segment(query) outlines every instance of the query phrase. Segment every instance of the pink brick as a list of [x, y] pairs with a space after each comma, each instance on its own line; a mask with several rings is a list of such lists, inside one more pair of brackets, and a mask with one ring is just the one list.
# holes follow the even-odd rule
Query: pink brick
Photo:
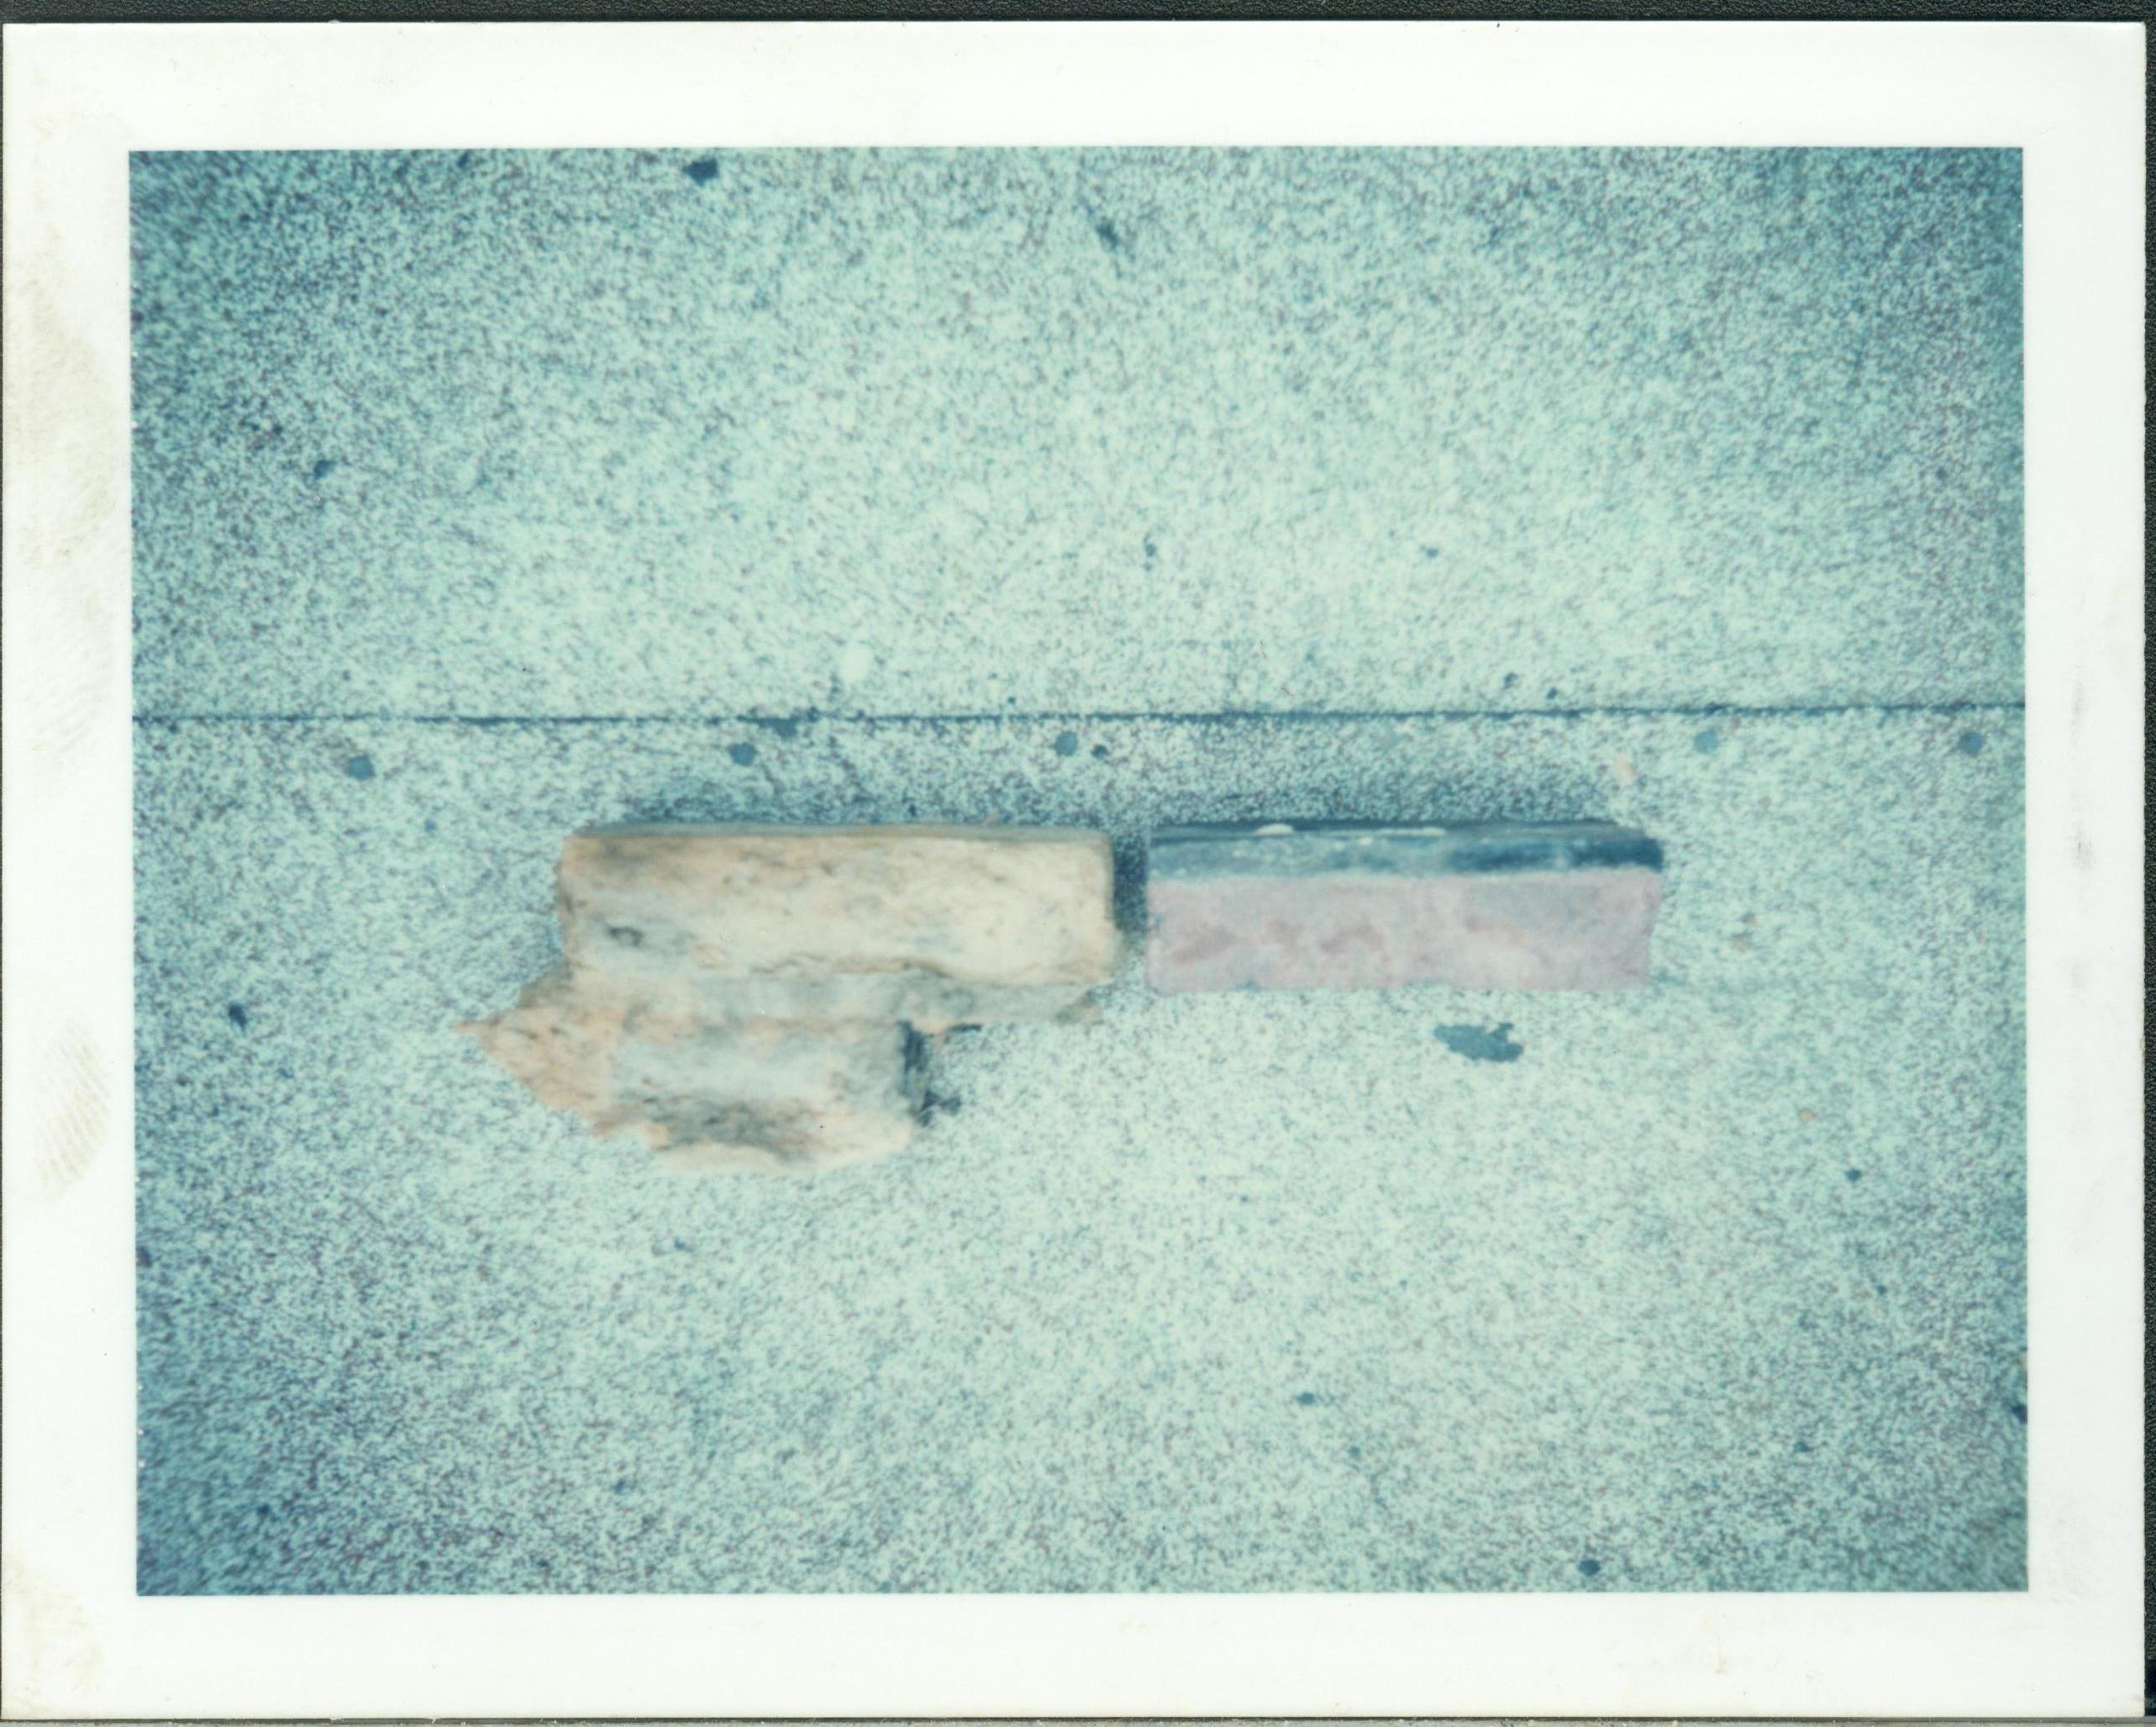
[[[1264, 829], [1228, 837], [1208, 829], [1185, 862], [1157, 841], [1149, 887], [1148, 981], [1169, 992], [1235, 989], [1383, 989], [1422, 983], [1481, 990], [1618, 990], [1648, 983], [1651, 931], [1661, 896], [1661, 871], [1612, 846], [1606, 824], [1577, 824], [1551, 829], [1470, 829], [1475, 844], [1459, 844], [1459, 829], [1392, 830], [1375, 855], [1355, 852], [1356, 831]], [[1265, 842], [1292, 833], [1300, 854], [1283, 860]], [[1533, 839], [1523, 855], [1556, 862], [1559, 867], [1522, 867], [1519, 834]], [[1633, 851], [1659, 860], [1659, 850], [1642, 840]], [[1365, 855], [1382, 861], [1379, 867], [1352, 867]], [[1424, 834], [1453, 843], [1421, 844]]]

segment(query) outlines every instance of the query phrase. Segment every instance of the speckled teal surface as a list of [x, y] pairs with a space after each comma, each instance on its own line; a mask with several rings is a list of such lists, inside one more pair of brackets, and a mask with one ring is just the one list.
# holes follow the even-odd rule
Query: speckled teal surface
[[[136, 159], [140, 1587], [199, 1592], [2019, 1588], [2026, 1577], [2017, 165], [1980, 153], [620, 154]], [[563, 834], [594, 821], [991, 819], [1107, 826], [1134, 924], [1146, 829], [1174, 820], [1606, 818], [1643, 827], [1667, 853], [1654, 987], [1628, 996], [1149, 994], [1131, 954], [1097, 1024], [964, 1033], [935, 1056], [932, 1125], [897, 1159], [805, 1181], [681, 1180], [538, 1105], [449, 1028], [502, 1003], [554, 956], [549, 875]]]
[[263, 155], [136, 158], [139, 702], [151, 712], [696, 713], [1393, 709], [1617, 702], [2018, 699], [2021, 660], [2019, 156], [2011, 152], [1090, 151]]

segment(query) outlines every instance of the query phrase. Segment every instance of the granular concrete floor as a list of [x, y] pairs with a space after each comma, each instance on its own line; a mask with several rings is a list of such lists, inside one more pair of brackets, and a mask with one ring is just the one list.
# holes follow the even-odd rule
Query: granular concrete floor
[[[618, 152], [137, 158], [136, 593], [140, 1586], [145, 1592], [2015, 1589], [2026, 1569], [2018, 171], [1984, 152]], [[936, 1052], [934, 1120], [893, 1161], [802, 1181], [676, 1179], [536, 1104], [450, 1028], [502, 1003], [552, 956], [549, 871], [571, 828], [623, 819], [1070, 822], [1112, 831], [1134, 944], [1147, 828], [1178, 819], [1606, 816], [1646, 827], [1669, 855], [1653, 987], [1626, 996], [1150, 994], [1131, 953], [1096, 1024], [984, 1029]]]

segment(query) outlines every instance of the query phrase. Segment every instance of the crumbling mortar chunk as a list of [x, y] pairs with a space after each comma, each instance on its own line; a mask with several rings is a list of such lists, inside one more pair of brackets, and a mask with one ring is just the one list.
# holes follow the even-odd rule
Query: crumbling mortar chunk
[[565, 963], [526, 987], [511, 1008], [460, 1028], [544, 1103], [578, 1114], [598, 1133], [639, 1138], [674, 1169], [797, 1172], [864, 1161], [904, 1147], [925, 1112], [928, 1045], [954, 1025], [1076, 1017], [1116, 966], [1112, 857], [1105, 833], [1019, 828], [637, 825], [595, 828], [570, 836], [555, 872]]

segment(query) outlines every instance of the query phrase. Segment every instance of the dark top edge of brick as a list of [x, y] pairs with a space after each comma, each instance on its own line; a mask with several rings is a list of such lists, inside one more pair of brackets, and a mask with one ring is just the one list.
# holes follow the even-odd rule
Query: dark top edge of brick
[[1661, 870], [1661, 845], [1638, 830], [1602, 820], [1546, 824], [1475, 823], [1379, 824], [1370, 823], [1186, 824], [1157, 830], [1149, 840], [1149, 873], [1155, 878], [1185, 878], [1227, 875], [1304, 876], [1344, 872], [1408, 875], [1476, 874], [1627, 867]]

